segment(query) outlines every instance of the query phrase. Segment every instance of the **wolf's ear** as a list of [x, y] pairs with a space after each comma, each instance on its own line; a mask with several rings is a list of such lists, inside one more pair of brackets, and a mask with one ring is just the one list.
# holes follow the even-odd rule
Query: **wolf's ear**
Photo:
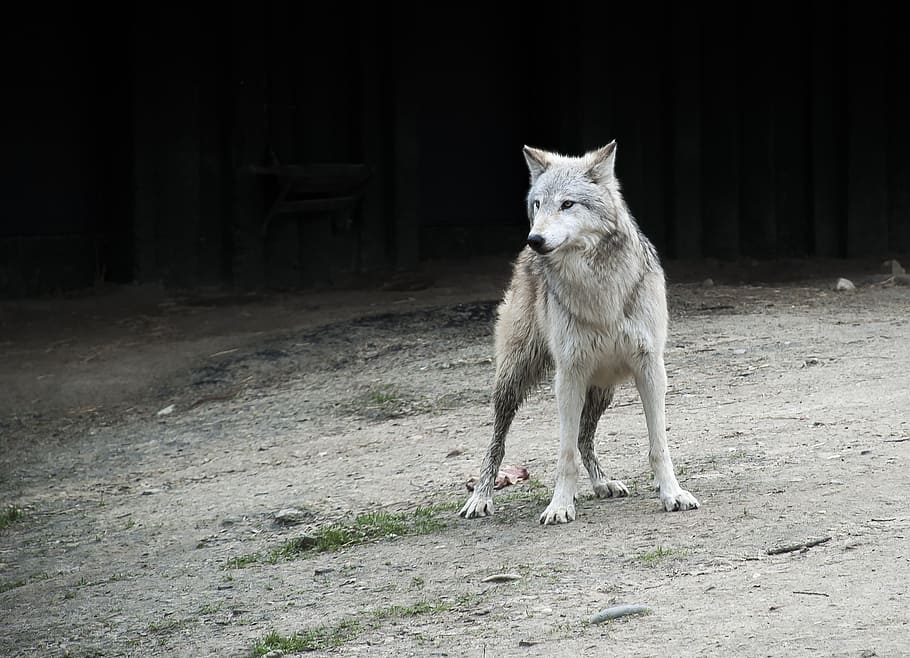
[[532, 185], [542, 173], [547, 169], [550, 164], [548, 154], [544, 151], [527, 146], [523, 146], [523, 151], [531, 176]]
[[605, 146], [587, 154], [587, 158], [589, 163], [588, 174], [595, 183], [600, 184], [608, 182], [614, 178], [614, 165], [617, 145], [615, 139]]

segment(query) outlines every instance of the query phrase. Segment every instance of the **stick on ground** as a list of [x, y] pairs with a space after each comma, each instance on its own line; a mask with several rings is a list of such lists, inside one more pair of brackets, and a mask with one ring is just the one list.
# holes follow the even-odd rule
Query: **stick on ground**
[[797, 551], [815, 546], [831, 540], [830, 535], [823, 538], [804, 542], [797, 544], [780, 547], [766, 550], [768, 555], [774, 555]]

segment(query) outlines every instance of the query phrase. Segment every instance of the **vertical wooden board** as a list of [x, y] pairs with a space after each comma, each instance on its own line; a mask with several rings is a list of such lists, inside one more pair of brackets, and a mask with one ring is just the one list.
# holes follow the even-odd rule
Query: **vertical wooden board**
[[133, 132], [132, 139], [134, 146], [132, 167], [133, 173], [133, 208], [132, 217], [135, 251], [135, 272], [137, 280], [148, 283], [159, 279], [157, 240], [160, 211], [159, 196], [164, 183], [161, 177], [162, 173], [163, 127], [158, 118], [162, 96], [161, 92], [163, 74], [156, 62], [155, 54], [161, 47], [161, 37], [156, 10], [146, 5], [137, 5], [133, 27], [132, 52], [134, 63], [133, 86]]
[[[308, 77], [301, 74], [306, 45], [299, 44], [299, 26], [307, 17], [302, 13], [297, 15], [298, 6], [285, 0], [278, 0], [265, 5], [266, 34], [264, 59], [265, 139], [263, 163], [276, 161], [284, 165], [301, 164], [301, 149], [296, 142], [300, 122], [297, 115], [297, 86]], [[325, 272], [329, 251], [309, 229], [313, 221], [313, 217], [285, 214], [274, 217], [270, 223], [264, 246], [265, 278], [269, 285], [285, 289], [315, 284], [309, 272]], [[266, 206], [271, 204], [279, 192], [278, 182], [269, 178], [262, 181]], [[308, 237], [312, 242], [308, 251], [305, 247]]]
[[[614, 115], [614, 105], [617, 95], [621, 95], [618, 84], [616, 53], [615, 29], [612, 25], [600, 39], [580, 39], [578, 45], [579, 58], [576, 66], [582, 79], [587, 82], [577, 92], [579, 131], [582, 149], [587, 151], [604, 146], [616, 138]], [[605, 1], [602, 5], [602, 11], [609, 15], [617, 3]]]
[[806, 35], [809, 28], [808, 17], [802, 5], [795, 3], [780, 11], [785, 12], [776, 29], [777, 46], [775, 53], [777, 80], [774, 108], [774, 176], [777, 255], [789, 257], [807, 257], [810, 250], [810, 178], [809, 81], [808, 77], [809, 53]]
[[640, 197], [636, 207], [631, 210], [643, 230], [661, 255], [667, 252], [668, 194], [666, 181], [669, 168], [666, 160], [669, 118], [666, 111], [668, 94], [666, 88], [669, 82], [667, 59], [669, 53], [665, 47], [669, 34], [669, 23], [664, 11], [652, 16], [649, 9], [644, 9], [636, 20], [642, 27], [636, 47], [639, 52], [639, 107], [640, 127], [639, 134], [641, 163], [640, 168]]
[[733, 4], [703, 10], [712, 16], [716, 29], [704, 34], [703, 49], [702, 123], [703, 148], [702, 191], [704, 220], [702, 245], [704, 256], [731, 259], [739, 257], [740, 137], [740, 117], [738, 99], [739, 70], [738, 66], [739, 44], [738, 6]]
[[[910, 77], [910, 41], [907, 40], [903, 22], [897, 19], [896, 11], [892, 8], [888, 23], [889, 29], [889, 72], [887, 89], [889, 113], [888, 121], [889, 131], [888, 139], [889, 149], [889, 209], [888, 254], [910, 257], [910, 88], [906, 82]], [[904, 267], [910, 269], [910, 262], [903, 262]]]
[[811, 183], [813, 255], [827, 258], [845, 256], [846, 220], [846, 138], [845, 114], [843, 104], [845, 100], [844, 89], [846, 63], [843, 54], [843, 45], [846, 41], [845, 22], [842, 14], [825, 0], [814, 0], [812, 7], [812, 19], [810, 23], [811, 66]]
[[682, 259], [692, 259], [701, 256], [702, 234], [702, 191], [701, 124], [700, 120], [702, 91], [701, 60], [702, 22], [698, 11], [689, 6], [675, 3], [668, 10], [671, 16], [671, 92], [672, 168], [669, 184], [671, 188], [671, 256]]
[[848, 198], [847, 255], [851, 257], [879, 257], [886, 253], [888, 244], [887, 179], [887, 143], [885, 93], [887, 62], [885, 45], [887, 30], [880, 6], [853, 0], [847, 4], [851, 17], [846, 44], [848, 52], [848, 131], [847, 188]]
[[616, 143], [616, 175], [633, 216], [638, 217], [644, 209], [646, 193], [644, 183], [642, 140], [644, 104], [642, 98], [642, 91], [646, 84], [645, 77], [648, 73], [642, 61], [641, 43], [645, 28], [638, 23], [640, 12], [635, 6], [617, 4], [612, 6], [611, 52], [617, 54], [611, 65], [613, 72], [611, 83], [615, 89], [612, 114]]
[[[419, 261], [419, 231], [420, 227], [419, 206], [420, 175], [419, 162], [419, 138], [418, 125], [420, 105], [420, 82], [418, 72], [419, 62], [414, 59], [413, 52], [419, 52], [419, 40], [433, 37], [409, 30], [402, 32], [393, 50], [395, 78], [393, 83], [394, 131], [394, 160], [392, 168], [394, 202], [393, 219], [395, 265], [399, 269], [413, 269]], [[409, 2], [397, 8], [397, 12], [404, 15], [400, 24], [408, 24], [415, 14], [419, 17], [426, 10]], [[410, 20], [403, 21], [404, 16]]]
[[265, 209], [262, 193], [262, 181], [248, 171], [250, 165], [263, 163], [266, 145], [264, 52], [265, 48], [265, 24], [263, 10], [232, 4], [230, 8], [231, 16], [231, 131], [231, 164], [232, 184], [231, 207], [231, 238], [233, 247], [232, 270], [235, 284], [244, 288], [261, 286], [264, 281], [264, 242], [262, 231]]
[[387, 174], [389, 132], [388, 99], [386, 92], [390, 77], [386, 59], [385, 41], [380, 39], [375, 28], [379, 17], [376, 5], [372, 3], [364, 3], [359, 14], [359, 42], [360, 114], [361, 126], [363, 162], [371, 168], [372, 174], [363, 200], [359, 219], [362, 227], [358, 237], [359, 241], [355, 255], [361, 270], [369, 271], [386, 266], [389, 260], [386, 225], [388, 212], [387, 195]]
[[741, 254], [758, 258], [774, 257], [777, 248], [776, 189], [775, 168], [780, 164], [775, 155], [775, 128], [774, 105], [780, 90], [780, 72], [778, 59], [766, 47], [768, 36], [777, 26], [777, 16], [769, 14], [760, 6], [747, 4], [742, 7], [741, 78], [749, 81], [740, 88], [742, 150], [740, 154], [741, 162], [740, 233], [739, 242]]

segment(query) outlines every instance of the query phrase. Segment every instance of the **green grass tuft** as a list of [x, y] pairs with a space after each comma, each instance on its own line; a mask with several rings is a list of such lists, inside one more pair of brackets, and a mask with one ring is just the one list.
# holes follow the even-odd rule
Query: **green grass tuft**
[[280, 650], [286, 653], [303, 652], [334, 648], [351, 641], [364, 632], [375, 629], [386, 620], [441, 613], [465, 604], [472, 600], [472, 596], [466, 595], [456, 599], [431, 602], [421, 601], [408, 606], [392, 606], [365, 613], [359, 616], [360, 620], [350, 618], [333, 625], [322, 625], [315, 628], [285, 636], [275, 632], [269, 633], [254, 646], [247, 658], [258, 658], [274, 650]]
[[371, 512], [360, 514], [352, 520], [335, 523], [317, 530], [312, 534], [290, 539], [266, 554], [250, 554], [232, 558], [226, 563], [226, 568], [244, 568], [257, 563], [273, 564], [283, 561], [314, 555], [318, 553], [335, 551], [352, 546], [369, 542], [406, 536], [428, 534], [445, 528], [447, 524], [436, 516], [443, 508], [439, 507], [418, 508], [412, 513], [391, 514], [384, 512]]
[[12, 505], [8, 505], [5, 509], [0, 510], [0, 529], [4, 529], [6, 528], [15, 522], [24, 518], [24, 513], [22, 509]]
[[637, 558], [644, 563], [649, 565], [653, 565], [660, 561], [672, 556], [677, 556], [682, 554], [682, 552], [674, 549], [659, 546], [655, 550], [638, 554]]

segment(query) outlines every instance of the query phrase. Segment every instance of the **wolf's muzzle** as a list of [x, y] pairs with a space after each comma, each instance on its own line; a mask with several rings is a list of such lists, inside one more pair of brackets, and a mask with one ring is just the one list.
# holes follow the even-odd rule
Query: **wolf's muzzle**
[[531, 233], [527, 239], [527, 243], [535, 252], [540, 253], [544, 253], [544, 247], [545, 241], [544, 237], [539, 234], [535, 234]]

